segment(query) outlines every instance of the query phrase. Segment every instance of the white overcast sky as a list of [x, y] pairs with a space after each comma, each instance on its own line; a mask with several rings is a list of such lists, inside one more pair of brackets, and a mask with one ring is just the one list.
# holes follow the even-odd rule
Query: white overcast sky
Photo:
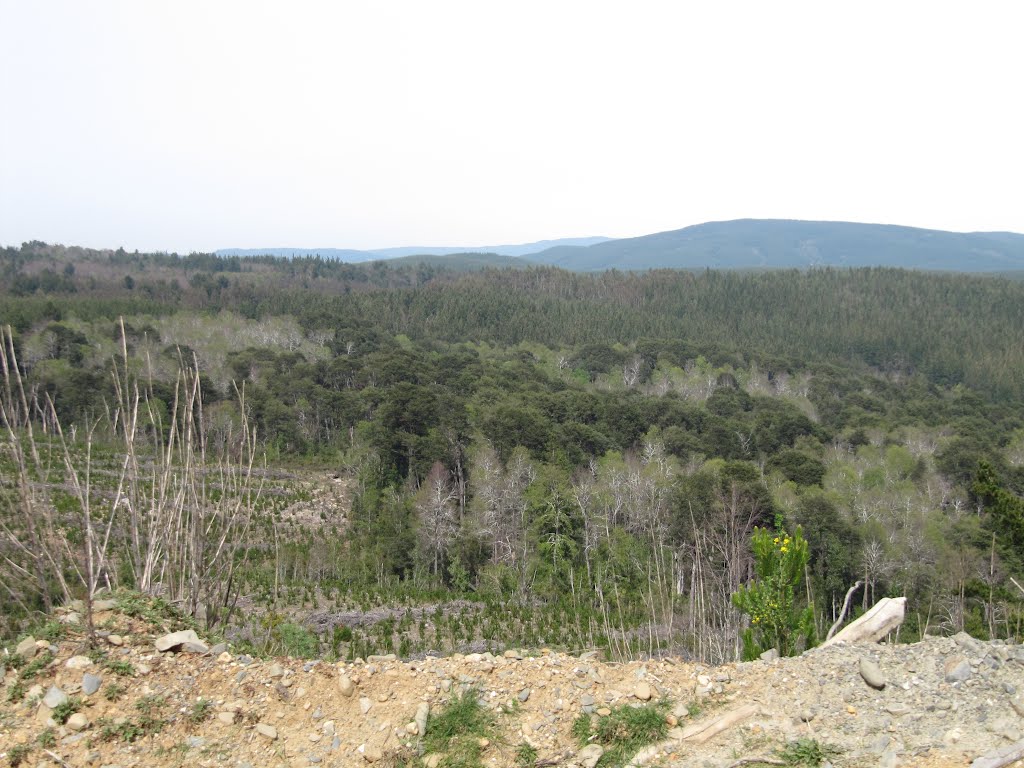
[[1024, 230], [1024, 3], [1014, 1], [700, 2], [475, 0], [189, 1], [0, 0], [0, 245], [38, 239], [53, 243], [175, 251], [271, 246], [368, 248], [405, 245], [491, 245], [570, 236], [635, 236], [712, 220], [759, 217], [871, 221], [958, 230]]

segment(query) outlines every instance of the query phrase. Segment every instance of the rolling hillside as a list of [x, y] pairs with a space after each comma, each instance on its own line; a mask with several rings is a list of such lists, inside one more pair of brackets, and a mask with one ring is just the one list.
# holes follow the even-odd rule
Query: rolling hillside
[[971, 272], [1005, 272], [1024, 269], [1024, 235], [1013, 233], [959, 233], [899, 226], [837, 222], [744, 219], [732, 221], [706, 223], [677, 230], [628, 239], [613, 240], [588, 246], [559, 246], [526, 256], [532, 261], [576, 271], [639, 270], [662, 268], [698, 269], [803, 268], [814, 266], [884, 266], [914, 269]]

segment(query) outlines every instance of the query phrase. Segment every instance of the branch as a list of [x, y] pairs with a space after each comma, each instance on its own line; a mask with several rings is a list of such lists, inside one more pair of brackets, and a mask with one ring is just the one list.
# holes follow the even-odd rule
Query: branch
[[826, 640], [830, 640], [845, 619], [851, 603], [851, 599], [855, 591], [862, 585], [862, 581], [859, 580], [847, 591], [842, 609], [840, 615], [827, 634]]

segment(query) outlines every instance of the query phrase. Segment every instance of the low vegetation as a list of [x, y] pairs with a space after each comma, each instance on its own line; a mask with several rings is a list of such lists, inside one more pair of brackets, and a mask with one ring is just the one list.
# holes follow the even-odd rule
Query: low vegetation
[[672, 705], [666, 698], [654, 703], [643, 705], [623, 705], [616, 707], [607, 715], [594, 715], [583, 713], [574, 721], [572, 732], [581, 747], [593, 743], [605, 748], [597, 765], [609, 768], [623, 768], [644, 747], [665, 739], [668, 732], [666, 716]]

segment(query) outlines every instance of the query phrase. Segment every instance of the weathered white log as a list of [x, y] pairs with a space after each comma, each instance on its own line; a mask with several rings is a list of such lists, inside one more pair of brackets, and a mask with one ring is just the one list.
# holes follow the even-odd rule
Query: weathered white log
[[746, 704], [729, 711], [709, 722], [697, 723], [685, 728], [682, 734], [682, 740], [700, 744], [705, 742], [725, 730], [745, 720], [758, 712], [758, 706], [754, 704]]
[[865, 614], [823, 643], [822, 647], [837, 643], [878, 642], [898, 627], [904, 621], [906, 597], [898, 598], [884, 598], [877, 603]]
[[1019, 760], [1024, 759], [1024, 741], [1018, 741], [1018, 742], [998, 750], [987, 753], [975, 759], [971, 764], [971, 768], [1001, 768], [1014, 762]]

